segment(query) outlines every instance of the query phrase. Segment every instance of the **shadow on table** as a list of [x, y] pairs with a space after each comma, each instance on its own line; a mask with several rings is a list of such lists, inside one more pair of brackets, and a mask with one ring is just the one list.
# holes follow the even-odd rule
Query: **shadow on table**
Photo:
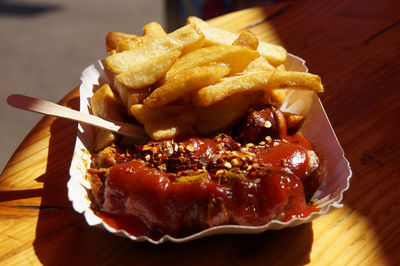
[[[33, 244], [36, 254], [43, 265], [73, 264], [73, 263], [93, 265], [109, 264], [144, 265], [237, 265], [245, 264], [252, 265], [270, 264], [277, 265], [304, 264], [308, 262], [313, 240], [313, 233], [311, 224], [253, 235], [222, 235], [209, 237], [182, 244], [167, 243], [159, 245], [155, 245], [145, 242], [140, 243], [116, 236], [104, 230], [88, 226], [83, 216], [74, 211], [71, 204], [68, 200], [67, 185], [69, 178], [69, 169], [75, 143], [76, 131], [70, 128], [77, 128], [77, 123], [61, 119], [55, 119], [51, 126], [50, 132], [58, 134], [51, 134], [49, 145], [47, 172], [38, 179], [43, 183], [42, 200], [38, 217], [36, 232], [36, 238]], [[78, 109], [78, 98], [74, 98], [66, 105]], [[62, 149], [63, 159], [59, 155], [60, 149]]]

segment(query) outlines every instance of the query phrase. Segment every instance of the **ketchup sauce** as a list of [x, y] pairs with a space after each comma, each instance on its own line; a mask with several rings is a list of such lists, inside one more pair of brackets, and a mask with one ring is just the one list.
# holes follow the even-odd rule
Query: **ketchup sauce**
[[[309, 157], [307, 151], [312, 148], [308, 141], [298, 133], [261, 147], [242, 147], [230, 138], [212, 139], [195, 137], [186, 139], [179, 144], [187, 148], [179, 154], [186, 159], [184, 166], [202, 171], [203, 177], [195, 182], [183, 183], [176, 182], [177, 173], [159, 170], [145, 160], [137, 158], [114, 165], [110, 169], [104, 185], [104, 201], [100, 209], [96, 213], [110, 226], [117, 229], [123, 229], [136, 236], [145, 235], [158, 240], [164, 233], [176, 237], [181, 237], [212, 226], [227, 224], [258, 226], [263, 225], [274, 219], [285, 221], [295, 218], [306, 217], [319, 209], [306, 203], [302, 179], [306, 179], [309, 171]], [[249, 154], [253, 156], [250, 167], [246, 165], [238, 168], [238, 178], [227, 179], [219, 178], [217, 174], [222, 166], [215, 160], [214, 156], [231, 156], [233, 151], [235, 155]], [[169, 170], [175, 165], [178, 157], [174, 152], [165, 161]]]

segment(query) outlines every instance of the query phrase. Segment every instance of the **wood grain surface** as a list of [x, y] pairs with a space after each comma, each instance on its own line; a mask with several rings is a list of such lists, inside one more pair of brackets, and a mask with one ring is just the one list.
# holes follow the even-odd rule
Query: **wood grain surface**
[[[235, 32], [249, 28], [262, 40], [283, 45], [290, 52], [306, 59], [310, 71], [322, 77], [326, 92], [320, 96], [329, 117], [353, 170], [350, 190], [344, 194], [344, 207], [333, 211], [309, 224], [277, 231], [270, 231], [256, 235], [226, 235], [214, 236], [179, 245], [168, 243], [156, 246], [148, 243], [137, 243], [111, 234], [106, 231], [87, 226], [84, 217], [73, 211], [67, 196], [68, 172], [74, 146], [77, 124], [67, 120], [45, 117], [34, 127], [10, 159], [0, 178], [0, 265], [33, 264], [56, 265], [86, 264], [91, 265], [116, 264], [145, 265], [291, 265], [305, 264], [322, 265], [400, 265], [400, 143], [399, 139], [400, 129], [400, 2], [396, 0], [359, 0], [329, 1], [298, 0], [282, 2], [262, 8], [248, 9], [213, 19], [213, 23]], [[78, 93], [76, 88], [59, 103], [74, 109], [78, 109]]]

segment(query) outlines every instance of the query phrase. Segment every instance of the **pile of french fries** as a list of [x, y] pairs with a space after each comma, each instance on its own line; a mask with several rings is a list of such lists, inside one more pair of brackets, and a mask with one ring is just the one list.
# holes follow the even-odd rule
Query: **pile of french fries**
[[[255, 35], [249, 31], [244, 31], [239, 34], [232, 33], [211, 25], [196, 17], [189, 17], [186, 25], [167, 35], [159, 23], [153, 22], [144, 26], [142, 36], [116, 32], [110, 32], [106, 37], [106, 45], [108, 56], [105, 60], [105, 65], [114, 75], [114, 84], [107, 84], [95, 92], [91, 100], [92, 110], [94, 114], [106, 119], [121, 120], [122, 116], [119, 106], [122, 105], [128, 115], [133, 116], [145, 129], [150, 138], [156, 140], [169, 139], [179, 136], [194, 134], [203, 135], [211, 134], [223, 130], [238, 121], [247, 111], [252, 106], [269, 103], [279, 107], [285, 99], [287, 89], [302, 89], [322, 92], [323, 88], [319, 76], [301, 72], [285, 71], [284, 64], [288, 54], [283, 47], [258, 41]], [[111, 144], [116, 137], [111, 133], [98, 129], [95, 134], [95, 149], [99, 150]]]

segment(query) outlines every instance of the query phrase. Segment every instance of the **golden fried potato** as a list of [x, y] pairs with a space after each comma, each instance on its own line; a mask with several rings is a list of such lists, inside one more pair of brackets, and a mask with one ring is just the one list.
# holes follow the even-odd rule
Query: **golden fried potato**
[[109, 52], [113, 50], [117, 50], [117, 48], [120, 42], [123, 41], [131, 41], [137, 45], [135, 46], [139, 46], [141, 42], [140, 39], [140, 37], [132, 34], [130, 34], [119, 32], [109, 32], [106, 36], [106, 48], [107, 52]]
[[298, 128], [301, 122], [303, 121], [304, 117], [301, 115], [294, 114], [288, 113], [284, 113], [285, 121], [286, 119], [287, 128], [292, 130]]
[[165, 119], [149, 121], [145, 123], [144, 127], [146, 132], [152, 139], [156, 140], [171, 139], [178, 136], [193, 135], [196, 133], [191, 126], [183, 122], [176, 119], [170, 118]]
[[135, 104], [142, 103], [145, 98], [147, 98], [150, 93], [150, 89], [148, 88], [136, 89], [131, 89], [121, 84], [115, 79], [114, 82], [114, 87], [121, 99], [123, 104], [126, 108], [127, 113], [130, 113], [130, 109], [131, 105]]
[[121, 108], [120, 104], [118, 103], [118, 99], [117, 97], [108, 84], [105, 84], [95, 92], [91, 98], [91, 107], [93, 114], [102, 118], [108, 120], [122, 121], [122, 116], [120, 112]]
[[127, 106], [129, 106], [129, 110], [131, 106], [135, 104], [142, 104], [144, 99], [148, 97], [150, 93], [150, 89], [148, 88], [145, 88], [141, 89], [128, 89], [128, 99]]
[[116, 80], [121, 84], [129, 88], [134, 89], [140, 89], [145, 88], [153, 84], [163, 77], [179, 57], [181, 53], [178, 49], [168, 51], [164, 54], [160, 54], [153, 57], [146, 63], [148, 64], [143, 64], [141, 68], [136, 68], [133, 70], [116, 75]]
[[146, 41], [149, 40], [162, 37], [168, 34], [163, 30], [163, 28], [159, 23], [155, 22], [150, 22], [143, 27], [143, 37], [148, 38]]
[[119, 53], [125, 51], [132, 50], [136, 48], [140, 45], [138, 42], [130, 39], [124, 39], [119, 41], [115, 50], [116, 53]]
[[162, 37], [166, 35], [166, 33], [160, 24], [156, 22], [152, 22], [147, 24], [143, 27], [143, 36], [138, 36], [131, 34], [124, 33], [118, 32], [109, 32], [106, 37], [106, 48], [109, 55], [135, 49], [145, 42], [149, 42], [153, 41], [153, 39]]
[[[264, 57], [260, 56], [251, 62], [243, 71], [243, 73], [247, 73], [265, 71], [272, 71], [277, 69], [269, 63]], [[286, 95], [286, 90], [284, 89], [273, 89], [269, 91], [265, 95], [267, 99], [266, 102], [272, 104], [277, 107], [280, 107], [283, 103], [285, 99]]]
[[[119, 105], [117, 97], [113, 92], [108, 84], [104, 84], [101, 88], [97, 90], [91, 98], [91, 107], [93, 114], [107, 120], [122, 121], [122, 116], [120, 112], [121, 108], [120, 103]], [[93, 144], [95, 152], [97, 152], [108, 146], [112, 144], [116, 137], [115, 134], [110, 131], [103, 129], [95, 127], [93, 128], [94, 134], [94, 144]]]
[[141, 104], [132, 105], [130, 110], [132, 114], [140, 124], [144, 125], [145, 123], [149, 121], [167, 119], [172, 117], [185, 123], [193, 125], [197, 122], [197, 115], [195, 109], [190, 105], [168, 105], [156, 108], [151, 108], [145, 105]]
[[204, 35], [193, 25], [187, 25], [183, 27], [182, 27], [167, 35], [173, 41], [180, 47], [183, 56], [184, 55], [190, 52], [198, 49], [204, 46]]
[[251, 31], [247, 30], [243, 31], [242, 31], [237, 38], [232, 44], [235, 45], [246, 47], [255, 50], [257, 50], [259, 43], [258, 39], [256, 37]]
[[183, 70], [200, 66], [204, 66], [209, 65], [215, 63], [223, 63], [228, 65], [231, 69], [232, 74], [240, 72], [252, 61], [260, 55], [255, 51], [249, 48], [231, 45], [219, 45], [217, 46], [213, 46], [201, 48], [194, 51], [185, 55], [178, 59], [169, 71], [167, 72], [166, 77], [167, 80], [179, 72]]
[[275, 67], [270, 64], [264, 57], [260, 56], [248, 64], [246, 68], [243, 71], [243, 73], [256, 72], [272, 70], [275, 70]]
[[93, 130], [93, 146], [94, 152], [98, 152], [102, 150], [106, 147], [111, 145], [115, 140], [116, 139], [116, 135], [112, 132], [108, 130], [102, 128], [94, 127]]
[[223, 99], [236, 93], [252, 90], [269, 90], [277, 88], [285, 88], [300, 89], [313, 90], [317, 92], [323, 92], [323, 87], [319, 76], [313, 74], [301, 72], [281, 71], [262, 71], [260, 72], [248, 73], [243, 75], [225, 78], [219, 83], [202, 88], [194, 93], [193, 96], [194, 101], [198, 106], [205, 107], [220, 101]]
[[230, 68], [223, 64], [214, 64], [209, 66], [196, 67], [184, 70], [179, 72], [174, 76], [166, 81], [163, 85], [152, 92], [149, 97], [144, 100], [144, 104], [150, 107], [159, 107], [165, 105], [191, 93], [192, 92], [206, 86], [217, 83], [221, 78], [225, 76], [230, 72]]
[[[167, 35], [160, 24], [152, 22], [143, 27], [143, 36], [138, 36], [114, 32], [108, 34], [106, 38], [108, 56], [105, 60], [105, 64], [114, 75], [114, 88], [128, 111], [144, 127], [147, 134], [154, 140], [170, 139], [175, 137], [197, 133], [201, 135], [214, 134], [231, 126], [244, 116], [250, 107], [261, 104], [270, 103], [278, 107], [284, 102], [291, 89], [301, 89], [322, 92], [323, 88], [319, 76], [306, 73], [285, 71], [286, 51], [283, 47], [259, 41], [251, 31], [244, 31], [239, 34], [235, 34], [211, 25], [196, 17], [189, 17], [185, 26]], [[98, 147], [110, 144], [116, 136], [100, 131], [94, 133], [98, 141]], [[295, 127], [301, 123], [302, 117], [291, 114], [286, 116], [287, 123]]]
[[280, 71], [286, 71], [286, 68], [284, 64], [282, 64], [276, 67], [276, 69]]
[[267, 95], [268, 95], [270, 100], [268, 101], [269, 103], [274, 105], [274, 106], [279, 108], [283, 103], [285, 101], [286, 95], [286, 89], [273, 89], [269, 91], [268, 90]]
[[163, 37], [155, 39], [151, 42], [144, 43], [135, 49], [118, 53], [108, 56], [105, 60], [106, 65], [115, 74], [120, 74], [126, 72], [135, 72], [149, 64], [156, 58], [178, 49], [183, 53], [187, 52], [202, 46], [204, 42], [204, 35], [196, 30], [193, 25], [187, 25]]
[[[238, 35], [230, 32], [218, 27], [209, 24], [199, 18], [195, 17], [189, 17], [186, 23], [195, 25], [205, 36], [205, 46], [211, 46], [221, 44], [231, 45], [238, 37]], [[287, 51], [281, 46], [263, 42], [259, 42], [257, 51], [269, 61], [273, 66], [277, 66], [282, 64], [286, 61], [287, 55]]]
[[196, 125], [195, 129], [198, 134], [208, 134], [215, 133], [228, 127], [236, 123], [239, 119], [245, 115], [249, 107], [253, 105], [261, 102], [263, 98], [263, 91], [248, 91], [250, 92], [238, 93], [226, 98], [219, 102], [209, 106], [205, 107], [201, 107], [195, 108], [198, 114], [199, 120]]

